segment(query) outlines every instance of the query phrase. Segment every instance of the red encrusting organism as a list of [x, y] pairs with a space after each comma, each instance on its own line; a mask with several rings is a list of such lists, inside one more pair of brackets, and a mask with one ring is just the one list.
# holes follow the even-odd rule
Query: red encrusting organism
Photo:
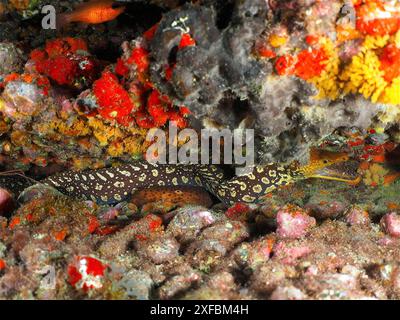
[[109, 71], [105, 71], [100, 79], [94, 82], [93, 87], [93, 91], [97, 99], [99, 106], [99, 114], [106, 119], [115, 120], [121, 124], [127, 124], [131, 119], [131, 115], [135, 108], [135, 107], [128, 93], [119, 82], [118, 78], [114, 74]]
[[236, 204], [229, 208], [228, 209], [225, 213], [225, 216], [230, 219], [235, 220], [240, 220], [246, 217], [247, 215], [251, 210], [248, 204], [244, 203], [236, 203]]
[[[400, 4], [393, 4], [388, 1], [380, 0], [371, 0], [367, 1], [356, 1], [354, 4], [357, 16], [356, 25], [357, 30], [365, 34], [375, 36], [394, 35], [400, 28]], [[390, 16], [387, 15], [391, 12]]]
[[127, 76], [129, 72], [129, 69], [125, 64], [124, 62], [120, 57], [117, 61], [115, 69], [115, 73], [120, 76], [125, 77]]
[[93, 80], [97, 77], [99, 69], [99, 62], [88, 54], [88, 49], [85, 41], [81, 39], [71, 38], [63, 38], [52, 40], [47, 42], [44, 49], [36, 49], [31, 52], [30, 57], [34, 64], [36, 71], [41, 74], [47, 76], [59, 85], [64, 85], [74, 87], [78, 87], [90, 85]]
[[323, 48], [320, 49], [304, 50], [295, 56], [289, 55], [282, 56], [277, 59], [275, 63], [275, 68], [278, 74], [282, 76], [285, 75], [294, 75], [303, 79], [308, 80], [312, 78], [320, 75], [325, 68], [328, 60], [328, 57]]
[[[94, 83], [93, 90], [99, 105], [99, 114], [106, 119], [114, 119], [119, 123], [123, 125], [131, 125], [134, 120], [139, 127], [147, 129], [164, 126], [170, 121], [180, 128], [185, 128], [187, 125], [186, 117], [191, 112], [185, 107], [178, 107], [173, 104], [167, 95], [163, 95], [156, 89], [149, 76], [150, 58], [150, 52], [142, 45], [137, 44], [126, 57], [118, 59], [115, 68], [115, 75], [110, 71], [104, 72], [101, 78]], [[188, 34], [184, 34], [180, 42], [180, 49], [195, 45], [195, 41]], [[152, 39], [157, 29], [157, 24], [144, 33], [144, 37], [147, 41]], [[123, 85], [131, 74], [132, 67], [136, 73], [134, 81], [130, 83], [129, 88], [125, 89]], [[172, 79], [174, 64], [167, 66], [165, 76], [167, 81]], [[117, 76], [122, 77], [122, 81], [118, 80]]]
[[150, 41], [154, 38], [155, 34], [157, 31], [158, 27], [158, 23], [154, 25], [143, 34], [145, 35], [143, 35], [146, 40], [146, 41]]
[[190, 34], [186, 33], [184, 33], [181, 38], [178, 48], [181, 49], [191, 46], [195, 46], [196, 45], [196, 41], [192, 38]]
[[135, 64], [137, 68], [138, 73], [141, 74], [147, 71], [149, 67], [149, 53], [144, 48], [140, 47], [137, 47], [133, 49], [130, 57], [127, 61], [128, 64]]
[[383, 72], [384, 70], [384, 76], [385, 80], [389, 83], [391, 83], [393, 79], [399, 77], [400, 75], [400, 48], [399, 48], [394, 44], [389, 44], [384, 48], [380, 57], [380, 61], [381, 65], [380, 67]]
[[76, 256], [73, 261], [68, 267], [67, 274], [68, 272], [68, 283], [76, 289], [80, 289], [86, 292], [95, 289], [99, 289], [103, 287], [103, 279], [105, 275], [105, 272], [108, 266], [97, 259], [89, 256]]
[[272, 50], [264, 47], [262, 47], [258, 49], [257, 52], [260, 57], [269, 59], [274, 58], [276, 57], [276, 53]]

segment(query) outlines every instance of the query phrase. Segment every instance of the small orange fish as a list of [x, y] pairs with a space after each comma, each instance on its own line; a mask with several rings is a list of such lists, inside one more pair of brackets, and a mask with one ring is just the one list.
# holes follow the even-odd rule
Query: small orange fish
[[125, 11], [125, 6], [121, 2], [109, 0], [91, 0], [77, 6], [73, 12], [65, 13], [58, 16], [57, 22], [59, 29], [70, 23], [75, 22], [80, 22], [88, 24], [98, 24], [106, 22], [113, 20]]

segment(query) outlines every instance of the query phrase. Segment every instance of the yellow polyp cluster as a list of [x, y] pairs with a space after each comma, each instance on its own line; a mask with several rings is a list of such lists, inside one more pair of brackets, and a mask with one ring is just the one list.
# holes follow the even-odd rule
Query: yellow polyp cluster
[[387, 45], [390, 36], [380, 37], [375, 37], [367, 36], [359, 53], [353, 57], [351, 63], [347, 66], [345, 68], [340, 76], [341, 86], [343, 89], [345, 94], [352, 93], [359, 93], [368, 99], [375, 103], [381, 101], [379, 100], [387, 85], [387, 83], [384, 78], [384, 73], [380, 69], [380, 61], [376, 50], [382, 48]]
[[121, 129], [115, 126], [108, 126], [101, 120], [93, 117], [88, 119], [88, 126], [93, 130], [93, 134], [100, 144], [100, 146], [106, 146], [113, 140], [115, 140], [122, 139], [124, 135]]
[[79, 157], [74, 157], [72, 160], [72, 167], [76, 170], [81, 171], [89, 168], [92, 169], [98, 169], [103, 168], [107, 165], [106, 164], [105, 162], [99, 159], [94, 159], [90, 157], [86, 157], [83, 156]]
[[91, 130], [87, 127], [84, 121], [80, 119], [76, 119], [76, 121], [69, 123], [63, 121], [59, 119], [57, 119], [57, 120], [50, 123], [50, 128], [66, 136], [85, 136], [89, 134], [90, 134]]
[[381, 98], [381, 102], [388, 104], [391, 104], [400, 105], [400, 77], [396, 77], [398, 78], [393, 79], [392, 83], [385, 89]]
[[317, 77], [311, 79], [310, 82], [314, 84], [319, 91], [316, 99], [323, 99], [327, 98], [334, 100], [343, 95], [352, 94], [360, 94], [374, 103], [383, 103], [389, 105], [400, 105], [400, 77], [396, 78], [389, 84], [385, 79], [385, 75], [381, 68], [381, 64], [379, 56], [383, 48], [391, 43], [400, 44], [400, 31], [394, 36], [366, 36], [358, 54], [352, 57], [351, 61], [347, 65], [343, 65], [338, 52], [337, 46], [330, 40], [326, 38], [322, 38], [320, 42], [326, 52], [330, 57], [323, 72]]
[[326, 64], [324, 71], [322, 72], [320, 76], [312, 78], [310, 81], [318, 88], [319, 92], [316, 98], [321, 99], [328, 98], [334, 100], [338, 98], [340, 94], [340, 89], [338, 80], [338, 76], [340, 71], [340, 60], [338, 50], [335, 46], [333, 42], [327, 38], [322, 38], [320, 41], [325, 51], [330, 57]]
[[366, 172], [362, 173], [363, 175], [363, 181], [365, 185], [374, 186], [383, 185], [385, 181], [385, 177], [389, 172], [389, 170], [388, 170], [381, 165], [376, 163], [375, 163], [370, 166]]
[[15, 8], [17, 10], [24, 10], [28, 8], [30, 3], [30, 1], [28, 0], [10, 0], [10, 2], [11, 6]]
[[108, 125], [98, 118], [90, 118], [88, 122], [89, 127], [92, 129], [94, 137], [98, 140], [101, 146], [107, 146], [107, 152], [110, 156], [115, 157], [121, 156], [124, 154], [128, 154], [135, 157], [143, 153], [147, 147], [145, 143], [145, 137], [147, 132], [145, 129], [131, 128], [127, 128], [121, 129], [120, 127]]
[[[68, 121], [64, 121], [58, 118], [49, 123], [45, 122], [36, 124], [34, 129], [42, 135], [54, 141], [58, 141], [69, 140], [69, 143], [75, 144], [76, 143], [84, 150], [88, 151], [94, 148], [102, 147], [109, 156], [116, 157], [127, 155], [133, 157], [139, 157], [144, 154], [148, 146], [145, 142], [147, 131], [148, 130], [134, 127], [130, 128], [126, 127], [121, 127], [117, 124], [109, 123], [100, 118], [92, 117], [85, 119], [78, 117], [72, 117]], [[94, 144], [94, 138], [98, 142]], [[85, 166], [81, 164], [78, 167]], [[76, 138], [76, 142], [72, 141]]]
[[277, 48], [282, 46], [286, 44], [288, 39], [287, 38], [286, 36], [282, 36], [274, 34], [273, 34], [268, 38], [269, 42], [272, 47]]
[[117, 157], [123, 155], [125, 152], [133, 157], [138, 157], [142, 154], [143, 150], [143, 141], [138, 140], [136, 137], [129, 137], [119, 141], [113, 141], [109, 146], [107, 150], [108, 154], [113, 157]]

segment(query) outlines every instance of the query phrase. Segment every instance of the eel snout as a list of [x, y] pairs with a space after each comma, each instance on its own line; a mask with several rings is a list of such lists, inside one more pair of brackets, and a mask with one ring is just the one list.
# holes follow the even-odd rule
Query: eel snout
[[317, 170], [309, 178], [318, 178], [322, 179], [339, 181], [346, 182], [352, 184], [358, 184], [361, 180], [361, 178], [357, 171], [359, 165], [359, 161], [346, 161], [344, 162], [336, 163]]

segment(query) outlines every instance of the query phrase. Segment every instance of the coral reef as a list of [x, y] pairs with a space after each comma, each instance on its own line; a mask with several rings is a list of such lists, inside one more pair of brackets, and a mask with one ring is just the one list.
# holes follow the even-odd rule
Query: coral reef
[[[36, 87], [21, 88], [22, 93], [30, 90], [28, 108], [42, 109], [54, 103], [55, 108], [46, 121], [52, 125], [35, 127], [34, 132], [47, 143], [59, 145], [60, 139], [54, 137], [54, 126], [69, 138], [64, 144], [80, 150], [82, 139], [86, 145], [85, 159], [98, 158], [100, 154], [108, 154], [100, 161], [104, 164], [111, 164], [114, 158], [138, 157], [146, 130], [173, 122], [181, 128], [188, 126], [243, 128], [255, 128], [258, 162], [266, 163], [272, 161], [288, 162], [294, 160], [307, 161], [309, 147], [319, 144], [337, 128], [351, 126], [364, 130], [372, 127], [390, 130], [398, 116], [398, 76], [395, 71], [399, 33], [394, 23], [388, 30], [373, 31], [362, 22], [366, 14], [374, 15], [377, 9], [372, 4], [312, 1], [305, 3], [291, 0], [272, 5], [262, 1], [232, 1], [224, 6], [218, 2], [195, 5], [189, 4], [167, 11], [156, 25], [150, 25], [130, 41], [120, 41], [123, 53], [113, 56], [112, 61], [101, 60], [88, 52], [98, 52], [91, 37], [86, 35], [86, 41], [71, 36], [42, 41], [42, 46], [25, 53], [31, 58], [26, 64], [24, 73], [36, 80], [35, 72], [44, 77], [39, 84], [27, 80], [40, 88], [46, 83], [52, 102], [31, 101]], [[10, 60], [4, 73], [2, 85], [6, 95], [2, 100], [19, 99], [20, 91], [13, 88], [17, 75], [21, 73], [22, 61], [17, 49], [4, 42], [4, 50]], [[127, 139], [116, 139], [88, 128], [87, 121], [99, 126], [97, 118], [103, 119], [106, 133], [138, 127], [138, 136]], [[81, 168], [74, 163], [82, 161], [82, 155], [74, 154], [65, 165]], [[98, 140], [96, 146], [90, 147], [86, 140]], [[376, 26], [383, 24], [377, 12]], [[43, 154], [48, 152], [32, 142]], [[93, 161], [83, 166], [97, 167]], [[69, 112], [60, 114], [59, 107]]]
[[[54, 31], [41, 26], [43, 0], [0, 0], [0, 299], [255, 299], [400, 299], [400, 196], [400, 6], [398, 1], [370, 0], [217, 0], [179, 1], [139, 0], [125, 1], [126, 9], [100, 23], [86, 18], [86, 24], [70, 23]], [[283, 179], [276, 189], [249, 203], [235, 203], [229, 207], [200, 187], [201, 183], [223, 185], [236, 167], [231, 165], [218, 167], [196, 186], [165, 187], [164, 180], [156, 187], [125, 192], [128, 196], [113, 206], [71, 198], [50, 187], [36, 182], [65, 170], [97, 169], [146, 160], [146, 151], [157, 139], [146, 139], [151, 129], [162, 129], [168, 138], [171, 123], [179, 129], [254, 129], [256, 164], [273, 163], [267, 175], [259, 171], [268, 187], [277, 175]], [[345, 159], [314, 170], [308, 178], [287, 186], [291, 171], [284, 177], [274, 169], [312, 166], [314, 148], [346, 155]], [[254, 184], [237, 184], [228, 190], [245, 197], [262, 186], [255, 181], [261, 175], [247, 175]], [[51, 2], [58, 13], [71, 14], [83, 0]], [[168, 179], [154, 169], [153, 176]], [[77, 181], [85, 176], [72, 171]], [[100, 198], [106, 194], [100, 185], [99, 190]], [[118, 186], [122, 181], [105, 180]], [[319, 161], [326, 164], [330, 161], [321, 157]]]
[[[398, 298], [400, 292], [396, 281], [397, 273], [399, 225], [398, 214], [379, 204], [380, 198], [375, 196], [375, 204], [385, 213], [380, 224], [371, 215], [376, 209], [364, 206], [364, 199], [371, 191], [360, 188], [352, 191], [353, 205], [349, 202], [333, 219], [329, 216], [329, 205], [316, 209], [305, 209], [305, 204], [278, 207], [274, 215], [265, 208], [272, 208], [271, 204], [248, 207], [235, 206], [227, 210], [216, 207], [209, 209], [199, 206], [186, 206], [168, 213], [169, 219], [163, 219], [164, 215], [142, 214], [136, 207], [118, 206], [114, 208], [99, 207], [90, 202], [78, 202], [54, 193], [49, 190], [25, 202], [9, 221], [0, 218], [0, 278], [1, 298], [72, 299], [173, 299], [375, 299]], [[332, 181], [331, 186], [321, 185], [330, 193], [336, 193], [341, 183]], [[293, 196], [309, 189], [294, 185], [287, 193]], [[290, 203], [283, 195], [273, 194], [284, 203]], [[385, 188], [379, 187], [383, 193]]]

